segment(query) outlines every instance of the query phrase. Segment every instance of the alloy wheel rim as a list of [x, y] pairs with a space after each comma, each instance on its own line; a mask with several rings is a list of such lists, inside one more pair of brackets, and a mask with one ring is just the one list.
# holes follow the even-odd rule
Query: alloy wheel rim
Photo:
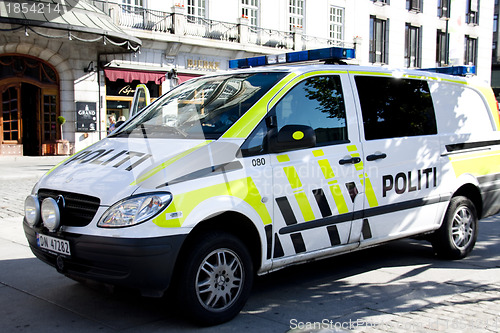
[[459, 207], [455, 213], [452, 224], [452, 238], [455, 245], [458, 249], [463, 249], [467, 247], [471, 242], [473, 238], [474, 232], [473, 221], [473, 217], [471, 211], [467, 207], [463, 206]]
[[229, 249], [218, 249], [213, 251], [204, 258], [198, 270], [196, 277], [196, 293], [199, 301], [205, 308], [211, 311], [223, 311], [232, 305], [239, 296], [242, 290], [244, 281], [244, 269], [240, 258], [235, 252]]

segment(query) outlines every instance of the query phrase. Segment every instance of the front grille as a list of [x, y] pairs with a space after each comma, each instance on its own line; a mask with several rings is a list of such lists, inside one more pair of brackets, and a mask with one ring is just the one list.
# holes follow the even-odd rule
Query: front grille
[[45, 198], [50, 197], [56, 200], [61, 195], [64, 199], [65, 206], [61, 212], [61, 225], [72, 226], [86, 226], [92, 221], [99, 207], [100, 203], [99, 198], [80, 194], [44, 189], [40, 189], [38, 192], [38, 196], [41, 203]]

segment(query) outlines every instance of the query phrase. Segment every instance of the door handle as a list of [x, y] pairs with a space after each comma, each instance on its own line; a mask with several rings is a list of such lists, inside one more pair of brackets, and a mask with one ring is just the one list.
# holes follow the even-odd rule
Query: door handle
[[374, 161], [379, 159], [383, 159], [387, 157], [388, 156], [384, 153], [377, 153], [369, 155], [366, 158], [367, 161]]
[[359, 157], [353, 157], [349, 158], [345, 158], [339, 161], [340, 166], [341, 165], [350, 164], [356, 164], [361, 162], [361, 158]]

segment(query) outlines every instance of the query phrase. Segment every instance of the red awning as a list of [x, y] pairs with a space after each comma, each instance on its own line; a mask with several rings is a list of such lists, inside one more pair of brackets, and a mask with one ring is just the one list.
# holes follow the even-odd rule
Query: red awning
[[178, 73], [177, 75], [178, 79], [178, 83], [180, 84], [190, 79], [199, 77], [201, 75], [190, 74]]
[[145, 84], [151, 80], [157, 84], [161, 84], [165, 79], [166, 72], [162, 72], [140, 71], [131, 70], [111, 69], [107, 68], [104, 69], [105, 75], [110, 81], [115, 81], [119, 79], [123, 79], [126, 83], [130, 83], [133, 81], [138, 80], [142, 83]]

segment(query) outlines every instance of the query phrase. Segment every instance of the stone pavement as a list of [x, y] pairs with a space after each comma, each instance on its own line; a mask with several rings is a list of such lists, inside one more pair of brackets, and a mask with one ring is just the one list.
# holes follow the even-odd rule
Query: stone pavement
[[101, 285], [83, 285], [68, 279], [34, 257], [28, 247], [21, 226], [24, 199], [41, 175], [64, 158], [58, 157], [24, 157], [20, 158], [0, 157], [0, 332], [128, 332], [230, 332], [239, 331], [263, 333], [268, 332], [406, 332], [500, 332], [500, 214], [480, 221], [480, 234], [475, 248], [469, 257], [458, 261], [444, 261], [436, 258], [429, 243], [415, 240], [399, 240], [379, 247], [299, 266], [291, 267], [257, 279], [251, 297], [241, 314], [230, 322], [216, 327], [201, 329], [180, 318], [171, 299], [150, 299], [118, 291], [112, 293]]

